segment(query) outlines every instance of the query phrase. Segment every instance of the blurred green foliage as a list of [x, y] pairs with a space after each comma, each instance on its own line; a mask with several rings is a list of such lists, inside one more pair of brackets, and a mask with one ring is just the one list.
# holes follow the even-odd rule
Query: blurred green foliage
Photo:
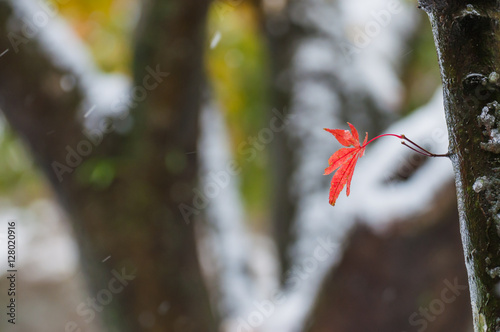
[[80, 183], [85, 185], [90, 186], [97, 190], [102, 190], [107, 188], [111, 184], [115, 177], [116, 173], [116, 169], [115, 164], [113, 160], [109, 158], [91, 158], [86, 160], [80, 165], [75, 169], [74, 175]]
[[250, 155], [242, 153], [241, 147], [250, 148], [250, 141], [264, 128], [269, 126], [268, 122], [271, 110], [268, 101], [268, 60], [263, 37], [255, 9], [244, 2], [234, 6], [221, 1], [217, 1], [212, 4], [209, 14], [207, 33], [206, 62], [207, 70], [213, 91], [220, 107], [224, 113], [231, 136], [231, 142], [234, 158], [241, 167], [241, 189], [250, 217], [259, 218], [266, 214], [269, 204], [270, 197], [268, 161], [271, 146], [267, 146], [261, 151], [257, 151], [254, 158]]
[[13, 205], [27, 205], [37, 198], [44, 197], [49, 193], [41, 175], [34, 165], [32, 158], [19, 139], [6, 124], [6, 120], [0, 116], [0, 158], [3, 162], [0, 162], [0, 196], [8, 198]]
[[437, 61], [437, 57], [431, 28], [427, 21], [426, 17], [420, 24], [419, 32], [416, 37], [412, 42], [412, 47], [405, 56], [407, 60], [405, 67], [401, 76], [406, 89], [406, 94], [403, 107], [402, 114], [409, 114], [418, 107], [430, 100], [440, 83], [440, 73]]

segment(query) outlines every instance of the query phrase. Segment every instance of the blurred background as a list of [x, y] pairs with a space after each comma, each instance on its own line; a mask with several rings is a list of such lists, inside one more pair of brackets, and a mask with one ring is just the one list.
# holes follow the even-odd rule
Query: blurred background
[[334, 208], [327, 203], [331, 176], [322, 176], [330, 155], [341, 147], [323, 127], [347, 129], [346, 121], [355, 125], [363, 139], [365, 131], [370, 138], [382, 133], [404, 134], [434, 153], [445, 153], [448, 146], [436, 53], [428, 20], [415, 1], [395, 0], [100, 0], [0, 0], [0, 302], [3, 309], [7, 304], [7, 222], [17, 222], [17, 324], [8, 324], [5, 308], [0, 320], [1, 331], [181, 331], [268, 332], [325, 331], [472, 331], [469, 296], [459, 229], [452, 167], [447, 158], [425, 158], [405, 148], [394, 138], [382, 138], [369, 146], [356, 169], [349, 198], [342, 192]]

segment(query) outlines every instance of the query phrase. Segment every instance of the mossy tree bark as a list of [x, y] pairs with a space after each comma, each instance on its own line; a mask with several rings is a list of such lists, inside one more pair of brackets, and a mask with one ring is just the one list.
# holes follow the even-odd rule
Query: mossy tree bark
[[450, 139], [450, 152], [456, 176], [456, 180], [460, 219], [460, 227], [468, 274], [475, 331], [500, 331], [500, 294], [498, 290], [500, 285], [500, 153], [500, 115], [498, 103], [500, 96], [499, 73], [500, 59], [500, 3], [496, 0], [461, 1], [457, 0], [421, 0], [420, 5], [429, 15], [433, 30], [439, 61], [444, 89], [446, 115]]
[[[90, 301], [76, 312], [89, 322], [101, 313], [108, 331], [180, 331], [203, 332], [217, 330], [217, 321], [213, 314], [198, 263], [193, 224], [187, 224], [179, 212], [179, 203], [191, 204], [197, 176], [197, 155], [185, 153], [195, 151], [198, 134], [198, 120], [203, 80], [203, 40], [208, 1], [155, 1], [146, 1], [138, 31], [134, 64], [134, 85], [147, 90], [147, 95], [132, 95], [133, 102], [139, 103], [130, 113], [134, 129], [123, 135], [111, 130], [69, 173], [63, 173], [61, 182], [53, 168], [53, 162], [67, 163], [68, 147], [78, 151], [88, 138], [82, 134], [84, 129], [78, 113], [86, 94], [77, 77], [76, 88], [68, 92], [61, 89], [59, 82], [63, 76], [73, 74], [56, 66], [54, 57], [47, 54], [36, 38], [25, 38], [18, 51], [14, 51], [9, 37], [14, 32], [21, 37], [23, 32], [11, 30], [24, 25], [13, 13], [8, 1], [0, 2], [0, 50], [11, 49], [1, 58], [0, 77], [0, 106], [11, 126], [24, 139], [70, 216], [80, 248], [82, 263], [91, 287]], [[108, 180], [105, 185], [91, 181], [91, 174], [104, 167]], [[63, 326], [61, 330], [77, 330]]]

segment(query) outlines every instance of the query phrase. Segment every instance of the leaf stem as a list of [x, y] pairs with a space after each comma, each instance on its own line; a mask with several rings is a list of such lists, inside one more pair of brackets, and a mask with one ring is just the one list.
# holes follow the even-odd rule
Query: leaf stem
[[407, 144], [406, 142], [402, 141], [401, 140], [401, 144], [418, 153], [425, 156], [431, 157], [432, 155], [428, 152], [420, 150], [417, 149]]
[[404, 135], [388, 134], [383, 134], [378, 136], [377, 136], [371, 139], [365, 144], [361, 147], [363, 148], [365, 147], [373, 141], [379, 138], [386, 136], [393, 136], [398, 138], [403, 139]]

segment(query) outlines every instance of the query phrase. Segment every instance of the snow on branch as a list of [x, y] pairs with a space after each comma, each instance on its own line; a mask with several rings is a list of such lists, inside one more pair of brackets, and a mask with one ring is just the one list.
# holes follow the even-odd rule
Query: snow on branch
[[202, 109], [200, 120], [201, 131], [199, 141], [200, 165], [201, 163], [199, 187], [193, 189], [200, 201], [194, 202], [199, 213], [203, 213], [206, 217], [207, 225], [196, 225], [202, 235], [200, 241], [200, 259], [205, 272], [210, 278], [216, 280], [221, 302], [220, 309], [226, 321], [228, 331], [233, 331], [236, 317], [244, 315], [251, 310], [251, 301], [255, 296], [255, 286], [251, 280], [249, 259], [250, 255], [250, 238], [244, 224], [244, 215], [241, 197], [238, 189], [239, 183], [238, 166], [234, 167], [235, 161], [231, 157], [229, 143], [229, 136], [223, 117], [216, 105], [210, 103]]
[[307, 30], [317, 31], [317, 39], [308, 39], [299, 47], [296, 64], [296, 70], [316, 68], [322, 73], [333, 72], [340, 78], [345, 89], [353, 91], [361, 89], [369, 91], [372, 98], [376, 100], [381, 108], [393, 111], [399, 106], [403, 88], [397, 76], [397, 71], [405, 59], [413, 50], [408, 48], [407, 42], [415, 32], [418, 26], [418, 12], [415, 6], [400, 0], [343, 0], [333, 4], [327, 3], [323, 0], [304, 0], [294, 2], [290, 7], [290, 16], [293, 22]]
[[[415, 215], [425, 212], [426, 207], [431, 206], [439, 190], [454, 180], [451, 162], [448, 158], [425, 158], [401, 146], [392, 138], [383, 138], [367, 149], [367, 153], [356, 171], [352, 189], [352, 196], [342, 201], [350, 208], [358, 211], [358, 216], [369, 225], [377, 229], [382, 229], [395, 220], [403, 220]], [[432, 152], [439, 153], [448, 153], [448, 138], [444, 114], [442, 89], [438, 89], [430, 102], [388, 128], [385, 132], [403, 134]]]
[[[394, 138], [379, 139], [371, 149], [367, 149], [365, 157], [360, 160], [354, 176], [350, 196], [341, 195], [335, 207], [328, 205], [328, 187], [313, 190], [299, 200], [296, 231], [300, 236], [291, 254], [294, 259], [294, 264], [287, 274], [288, 287], [281, 297], [287, 299], [278, 306], [273, 314], [266, 322], [264, 331], [299, 331], [315, 300], [325, 274], [339, 262], [343, 253], [343, 244], [356, 222], [360, 220], [378, 230], [382, 230], [391, 223], [398, 220], [404, 220], [425, 211], [426, 207], [432, 204], [439, 190], [454, 180], [450, 161], [446, 158], [429, 158], [404, 181], [396, 182], [388, 181], [394, 173], [400, 171], [401, 164], [413, 162], [408, 151]], [[447, 133], [444, 118], [441, 89], [438, 90], [430, 102], [388, 128], [387, 132], [402, 133], [433, 151], [447, 152]], [[323, 167], [316, 169], [315, 174], [319, 174], [327, 164], [327, 158], [323, 158]], [[324, 143], [331, 146], [331, 137], [324, 135], [329, 140]], [[324, 183], [329, 184], [329, 179], [323, 178]]]
[[398, 77], [397, 73], [405, 59], [414, 50], [408, 47], [408, 41], [415, 33], [418, 27], [419, 13], [415, 5], [401, 0], [341, 0], [339, 5], [345, 24], [344, 28], [346, 40], [341, 44], [342, 54], [352, 58], [352, 63], [368, 88], [381, 104], [391, 110], [396, 110], [401, 101], [400, 97], [403, 93], [403, 88]]
[[[312, 307], [325, 275], [342, 258], [344, 242], [356, 221], [361, 217], [370, 216], [370, 203], [364, 211], [360, 206], [386, 188], [380, 185], [375, 186], [380, 175], [375, 175], [371, 168], [365, 172], [376, 178], [365, 181], [355, 181], [362, 168], [370, 168], [362, 159], [353, 181], [352, 197], [340, 199], [334, 209], [328, 203], [328, 191], [329, 179], [311, 174], [322, 174], [332, 150], [331, 137], [320, 129], [325, 127], [342, 128], [347, 125], [343, 119], [348, 111], [361, 119], [370, 111], [361, 100], [368, 97], [373, 99], [380, 110], [397, 110], [403, 89], [396, 72], [405, 54], [412, 50], [406, 49], [407, 41], [417, 28], [417, 11], [405, 2], [361, 0], [343, 0], [333, 4], [318, 0], [291, 2], [290, 12], [293, 22], [308, 32], [299, 40], [292, 66], [293, 81], [291, 112], [295, 117], [288, 132], [299, 157], [293, 161], [296, 169], [290, 188], [292, 194], [297, 203], [294, 232], [297, 236], [297, 242], [289, 249], [293, 264], [285, 276], [286, 287], [282, 290], [280, 303], [274, 302], [274, 313], [264, 322], [263, 331], [299, 331]], [[405, 151], [396, 140], [388, 149], [398, 155]], [[360, 192], [371, 190], [372, 197], [353, 198], [356, 190]], [[433, 101], [429, 107], [437, 114], [442, 114], [442, 107], [436, 108], [437, 102]], [[433, 171], [433, 166], [425, 165], [413, 175], [418, 176], [429, 168]], [[386, 221], [381, 212], [376, 220], [380, 224]], [[432, 185], [429, 191], [433, 193], [442, 182]], [[348, 105], [357, 107], [352, 110], [343, 109]], [[364, 183], [369, 183], [370, 189], [363, 188]], [[412, 130], [406, 134], [412, 138]], [[386, 214], [387, 218], [392, 220], [392, 215]], [[354, 101], [346, 103], [345, 98]], [[366, 156], [372, 153], [367, 149]], [[428, 123], [424, 128], [431, 128]], [[361, 188], [356, 189], [357, 183]]]
[[84, 100], [81, 106], [81, 116], [85, 117], [85, 126], [94, 127], [103, 116], [119, 116], [123, 118], [127, 110], [128, 91], [130, 87], [130, 80], [123, 75], [117, 74], [107, 74], [100, 71], [97, 67], [94, 60], [87, 47], [58, 13], [56, 4], [46, 1], [24, 0], [7, 0], [13, 8], [15, 20], [11, 20], [9, 32], [7, 36], [10, 42], [11, 47], [9, 51], [17, 53], [26, 51], [26, 44], [37, 42], [45, 54], [51, 58], [53, 65], [67, 73], [60, 80], [61, 88], [65, 91], [69, 91], [77, 87], [81, 90]]

